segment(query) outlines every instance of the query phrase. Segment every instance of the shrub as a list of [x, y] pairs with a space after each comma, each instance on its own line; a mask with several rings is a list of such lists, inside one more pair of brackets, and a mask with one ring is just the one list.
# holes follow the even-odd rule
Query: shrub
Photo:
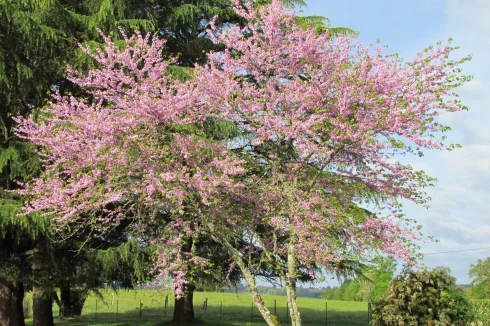
[[473, 308], [463, 291], [456, 286], [454, 277], [450, 276], [448, 268], [436, 268], [419, 272], [408, 271], [397, 277], [390, 283], [388, 295], [377, 302], [374, 306], [372, 314], [372, 325], [383, 326], [396, 326], [409, 325], [418, 326], [427, 325], [431, 326], [454, 325], [468, 325], [475, 320]]
[[451, 320], [465, 326], [464, 322], [468, 322], [473, 321], [475, 316], [473, 307], [469, 301], [468, 297], [462, 289], [457, 287], [453, 285], [446, 290], [441, 292], [442, 307], [447, 307], [448, 311], [447, 314]]

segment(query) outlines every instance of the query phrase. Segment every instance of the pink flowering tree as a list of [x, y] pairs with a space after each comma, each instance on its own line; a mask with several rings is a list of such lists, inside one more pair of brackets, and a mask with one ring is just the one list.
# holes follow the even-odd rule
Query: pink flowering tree
[[90, 225], [99, 230], [109, 230], [124, 219], [133, 219], [135, 225], [142, 229], [153, 227], [162, 220], [159, 216], [165, 215], [166, 224], [156, 226], [162, 231], [153, 243], [158, 247], [155, 270], [161, 277], [172, 280], [177, 298], [183, 296], [188, 280], [186, 276], [189, 269], [207, 269], [209, 261], [196, 255], [191, 241], [199, 235], [200, 223], [196, 216], [204, 218], [203, 207], [214, 207], [224, 195], [228, 196], [240, 186], [232, 179], [242, 172], [241, 160], [229, 152], [225, 142], [215, 141], [206, 136], [205, 120], [210, 115], [200, 103], [201, 95], [194, 82], [181, 82], [168, 73], [168, 67], [174, 62], [161, 57], [164, 41], [137, 33], [132, 38], [125, 37], [125, 47], [121, 49], [108, 38], [104, 36], [106, 46], [94, 53], [87, 48], [83, 50], [94, 59], [96, 66], [85, 75], [68, 68], [68, 78], [87, 92], [83, 99], [55, 94], [37, 122], [32, 118], [16, 118], [19, 125], [17, 132], [39, 146], [45, 168], [43, 175], [26, 185], [22, 192], [32, 198], [25, 208], [25, 213], [40, 212], [55, 219], [60, 229], [67, 227], [74, 229]]
[[[203, 96], [203, 103], [215, 117], [232, 121], [250, 137], [235, 147], [235, 151], [249, 158], [248, 168], [261, 172], [249, 174], [245, 184], [257, 200], [254, 211], [242, 219], [252, 241], [276, 269], [287, 288], [292, 324], [301, 325], [295, 290], [298, 266], [303, 266], [315, 277], [315, 265], [334, 270], [347, 261], [366, 262], [374, 253], [384, 253], [414, 265], [416, 255], [413, 241], [420, 238], [413, 225], [404, 217], [400, 203], [401, 199], [425, 205], [427, 198], [423, 190], [430, 185], [433, 179], [397, 160], [399, 155], [412, 154], [421, 155], [423, 149], [452, 150], [456, 145], [445, 145], [442, 133], [450, 129], [436, 121], [439, 115], [464, 109], [453, 90], [470, 78], [461, 75], [459, 65], [470, 58], [452, 61], [447, 58], [454, 47], [439, 44], [420, 53], [412, 60], [405, 63], [396, 56], [384, 54], [380, 45], [366, 47], [351, 37], [318, 34], [312, 29], [298, 27], [291, 13], [277, 0], [267, 7], [254, 9], [252, 0], [245, 6], [235, 0], [235, 10], [249, 22], [245, 27], [232, 27], [224, 32], [214, 31], [214, 42], [224, 44], [224, 51], [209, 55], [210, 64], [196, 70], [195, 75]], [[374, 196], [379, 204], [376, 214], [368, 214], [357, 205]]]

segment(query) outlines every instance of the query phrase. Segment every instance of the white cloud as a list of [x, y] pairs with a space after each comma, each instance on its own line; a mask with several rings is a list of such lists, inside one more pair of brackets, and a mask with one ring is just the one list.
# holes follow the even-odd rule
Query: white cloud
[[447, 15], [451, 18], [461, 19], [463, 23], [467, 23], [475, 27], [479, 27], [482, 29], [490, 29], [490, 20], [488, 20], [488, 14], [490, 11], [490, 2], [486, 0], [447, 0], [446, 11]]
[[481, 92], [486, 88], [487, 90], [489, 86], [490, 86], [488, 82], [484, 80], [483, 81], [481, 76], [474, 76], [474, 79], [467, 83], [462, 86], [459, 93], [481, 97], [481, 96], [485, 97], [489, 94]]
[[[469, 186], [475, 186], [481, 184], [482, 181], [490, 181], [490, 143], [485, 144], [475, 144], [467, 145], [457, 151], [457, 155], [447, 155], [452, 153], [446, 153], [444, 156], [446, 164], [449, 170], [453, 171], [469, 182], [465, 183]], [[480, 135], [485, 138], [490, 139], [490, 134], [486, 133], [481, 133]], [[483, 129], [483, 127], [475, 126], [475, 128], [479, 128]], [[487, 185], [490, 189], [490, 184]]]

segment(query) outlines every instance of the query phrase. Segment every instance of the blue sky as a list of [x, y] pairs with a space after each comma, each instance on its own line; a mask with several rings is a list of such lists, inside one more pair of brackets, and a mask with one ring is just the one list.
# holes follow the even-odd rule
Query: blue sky
[[[490, 247], [490, 43], [490, 0], [484, 0], [329, 0], [307, 0], [308, 8], [304, 9], [304, 15], [320, 15], [330, 18], [332, 26], [350, 27], [360, 32], [359, 39], [366, 44], [374, 44], [379, 37], [382, 44], [388, 46], [387, 53], [398, 53], [408, 61], [419, 51], [439, 40], [445, 42], [450, 37], [454, 38], [453, 45], [461, 46], [453, 58], [459, 58], [468, 54], [473, 54], [473, 60], [463, 66], [464, 73], [473, 75], [474, 79], [458, 91], [464, 104], [470, 106], [470, 111], [442, 116], [441, 120], [453, 128], [449, 138], [450, 142], [463, 144], [463, 148], [452, 152], [428, 152], [423, 159], [414, 158], [407, 162], [437, 178], [439, 182], [428, 192], [432, 199], [431, 206], [429, 210], [409, 205], [405, 206], [408, 217], [416, 219], [423, 227], [424, 234], [434, 236], [440, 242], [422, 244], [422, 253], [430, 253]], [[490, 256], [490, 249], [425, 256], [424, 263], [428, 266], [449, 266], [458, 283], [469, 284], [468, 270], [471, 264]]]

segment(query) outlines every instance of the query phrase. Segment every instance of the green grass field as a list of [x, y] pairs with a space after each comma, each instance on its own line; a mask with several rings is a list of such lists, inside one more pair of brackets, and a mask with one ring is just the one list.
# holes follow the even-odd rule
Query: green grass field
[[[93, 296], [89, 297], [86, 302], [80, 319], [68, 321], [55, 320], [56, 325], [71, 326], [93, 325], [98, 326], [127, 326], [136, 325], [159, 326], [170, 325], [174, 305], [172, 293], [148, 290], [128, 291], [118, 291], [115, 296], [114, 306], [111, 304], [113, 291], [102, 291], [105, 300]], [[241, 325], [265, 325], [257, 309], [252, 307], [252, 301], [250, 295], [246, 293], [222, 293], [196, 292], [194, 296], [194, 307], [196, 316], [203, 325], [220, 325], [224, 326]], [[326, 300], [320, 299], [298, 298], [304, 326], [315, 325], [342, 326], [368, 325], [367, 303], [339, 301], [328, 301], [328, 310], [326, 314]], [[289, 325], [286, 307], [286, 297], [278, 296], [264, 295], [263, 298], [270, 310], [274, 313], [274, 301], [276, 301], [276, 309], [277, 315], [282, 325]], [[203, 310], [203, 303], [208, 298], [208, 310]], [[168, 294], [168, 305], [166, 312], [164, 306], [165, 298]], [[54, 315], [58, 316], [58, 306], [54, 304]], [[26, 319], [26, 325], [32, 325], [32, 319]], [[142, 304], [142, 309], [140, 318], [140, 299]]]

